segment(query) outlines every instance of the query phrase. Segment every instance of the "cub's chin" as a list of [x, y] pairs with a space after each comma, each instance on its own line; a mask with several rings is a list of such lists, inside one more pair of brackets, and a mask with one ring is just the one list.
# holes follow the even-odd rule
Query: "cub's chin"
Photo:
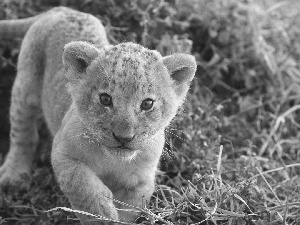
[[105, 152], [106, 156], [110, 157], [111, 158], [117, 158], [124, 161], [130, 161], [134, 160], [137, 155], [141, 153], [141, 150], [137, 150], [127, 147], [121, 146], [117, 146], [115, 147], [107, 147], [105, 148]]

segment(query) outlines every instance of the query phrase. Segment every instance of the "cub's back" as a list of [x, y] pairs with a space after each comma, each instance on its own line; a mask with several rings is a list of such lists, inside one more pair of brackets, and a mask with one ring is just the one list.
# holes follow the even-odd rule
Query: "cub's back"
[[47, 123], [50, 130], [53, 135], [57, 132], [61, 124], [61, 121], [71, 102], [70, 96], [66, 92], [66, 80], [62, 60], [63, 47], [69, 42], [78, 40], [90, 42], [99, 47], [102, 47], [109, 44], [107, 38], [105, 30], [101, 22], [94, 16], [63, 7], [57, 7], [41, 15], [35, 23], [30, 28], [24, 38], [22, 46], [24, 46], [19, 57], [19, 65], [29, 60], [24, 59], [30, 57], [31, 59], [30, 65], [35, 65], [40, 72], [41, 78], [43, 81], [41, 85], [41, 100], [42, 110]]

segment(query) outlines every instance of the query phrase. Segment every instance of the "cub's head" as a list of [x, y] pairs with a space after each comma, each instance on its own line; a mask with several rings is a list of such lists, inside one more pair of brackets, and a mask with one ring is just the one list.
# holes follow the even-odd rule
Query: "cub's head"
[[174, 54], [163, 58], [157, 51], [147, 49], [137, 44], [129, 43], [124, 43], [114, 46], [110, 45], [100, 49], [86, 42], [73, 42], [66, 45], [63, 54], [63, 61], [66, 68], [66, 76], [69, 82], [68, 89], [76, 106], [80, 118], [88, 129], [91, 135], [108, 148], [113, 155], [122, 152], [133, 152], [142, 151], [146, 143], [151, 145], [151, 141], [158, 135], [162, 136], [164, 129], [171, 121], [184, 100], [190, 84], [194, 76], [196, 68], [196, 63], [193, 56], [185, 54]]

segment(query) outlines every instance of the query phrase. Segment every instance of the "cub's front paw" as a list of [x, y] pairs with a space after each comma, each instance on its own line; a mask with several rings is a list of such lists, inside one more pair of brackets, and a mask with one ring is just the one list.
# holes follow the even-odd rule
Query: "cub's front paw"
[[85, 225], [90, 225], [109, 224], [113, 224], [115, 223], [110, 223], [107, 221], [111, 220], [117, 221], [119, 218], [118, 213], [115, 207], [112, 202], [104, 200], [104, 199], [97, 197], [96, 196], [93, 200], [89, 201], [86, 201], [83, 206], [83, 204], [79, 206], [73, 207], [79, 209], [81, 210], [79, 211], [87, 212], [92, 214], [96, 216], [99, 216], [100, 220], [96, 219], [95, 218], [95, 217], [79, 213], [77, 215], [80, 219], [82, 224]]
[[22, 189], [27, 189], [29, 185], [30, 177], [30, 169], [28, 168], [23, 167], [19, 165], [15, 165], [14, 163], [10, 164], [7, 162], [5, 162], [0, 168], [0, 187], [13, 186], [17, 186], [21, 188]]

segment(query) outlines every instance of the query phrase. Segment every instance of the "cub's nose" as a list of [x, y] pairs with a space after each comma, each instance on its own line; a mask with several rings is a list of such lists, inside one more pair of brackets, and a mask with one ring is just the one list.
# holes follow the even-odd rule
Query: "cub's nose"
[[133, 139], [135, 135], [131, 135], [123, 136], [116, 135], [113, 131], [113, 136], [119, 143], [123, 145], [129, 142]]

